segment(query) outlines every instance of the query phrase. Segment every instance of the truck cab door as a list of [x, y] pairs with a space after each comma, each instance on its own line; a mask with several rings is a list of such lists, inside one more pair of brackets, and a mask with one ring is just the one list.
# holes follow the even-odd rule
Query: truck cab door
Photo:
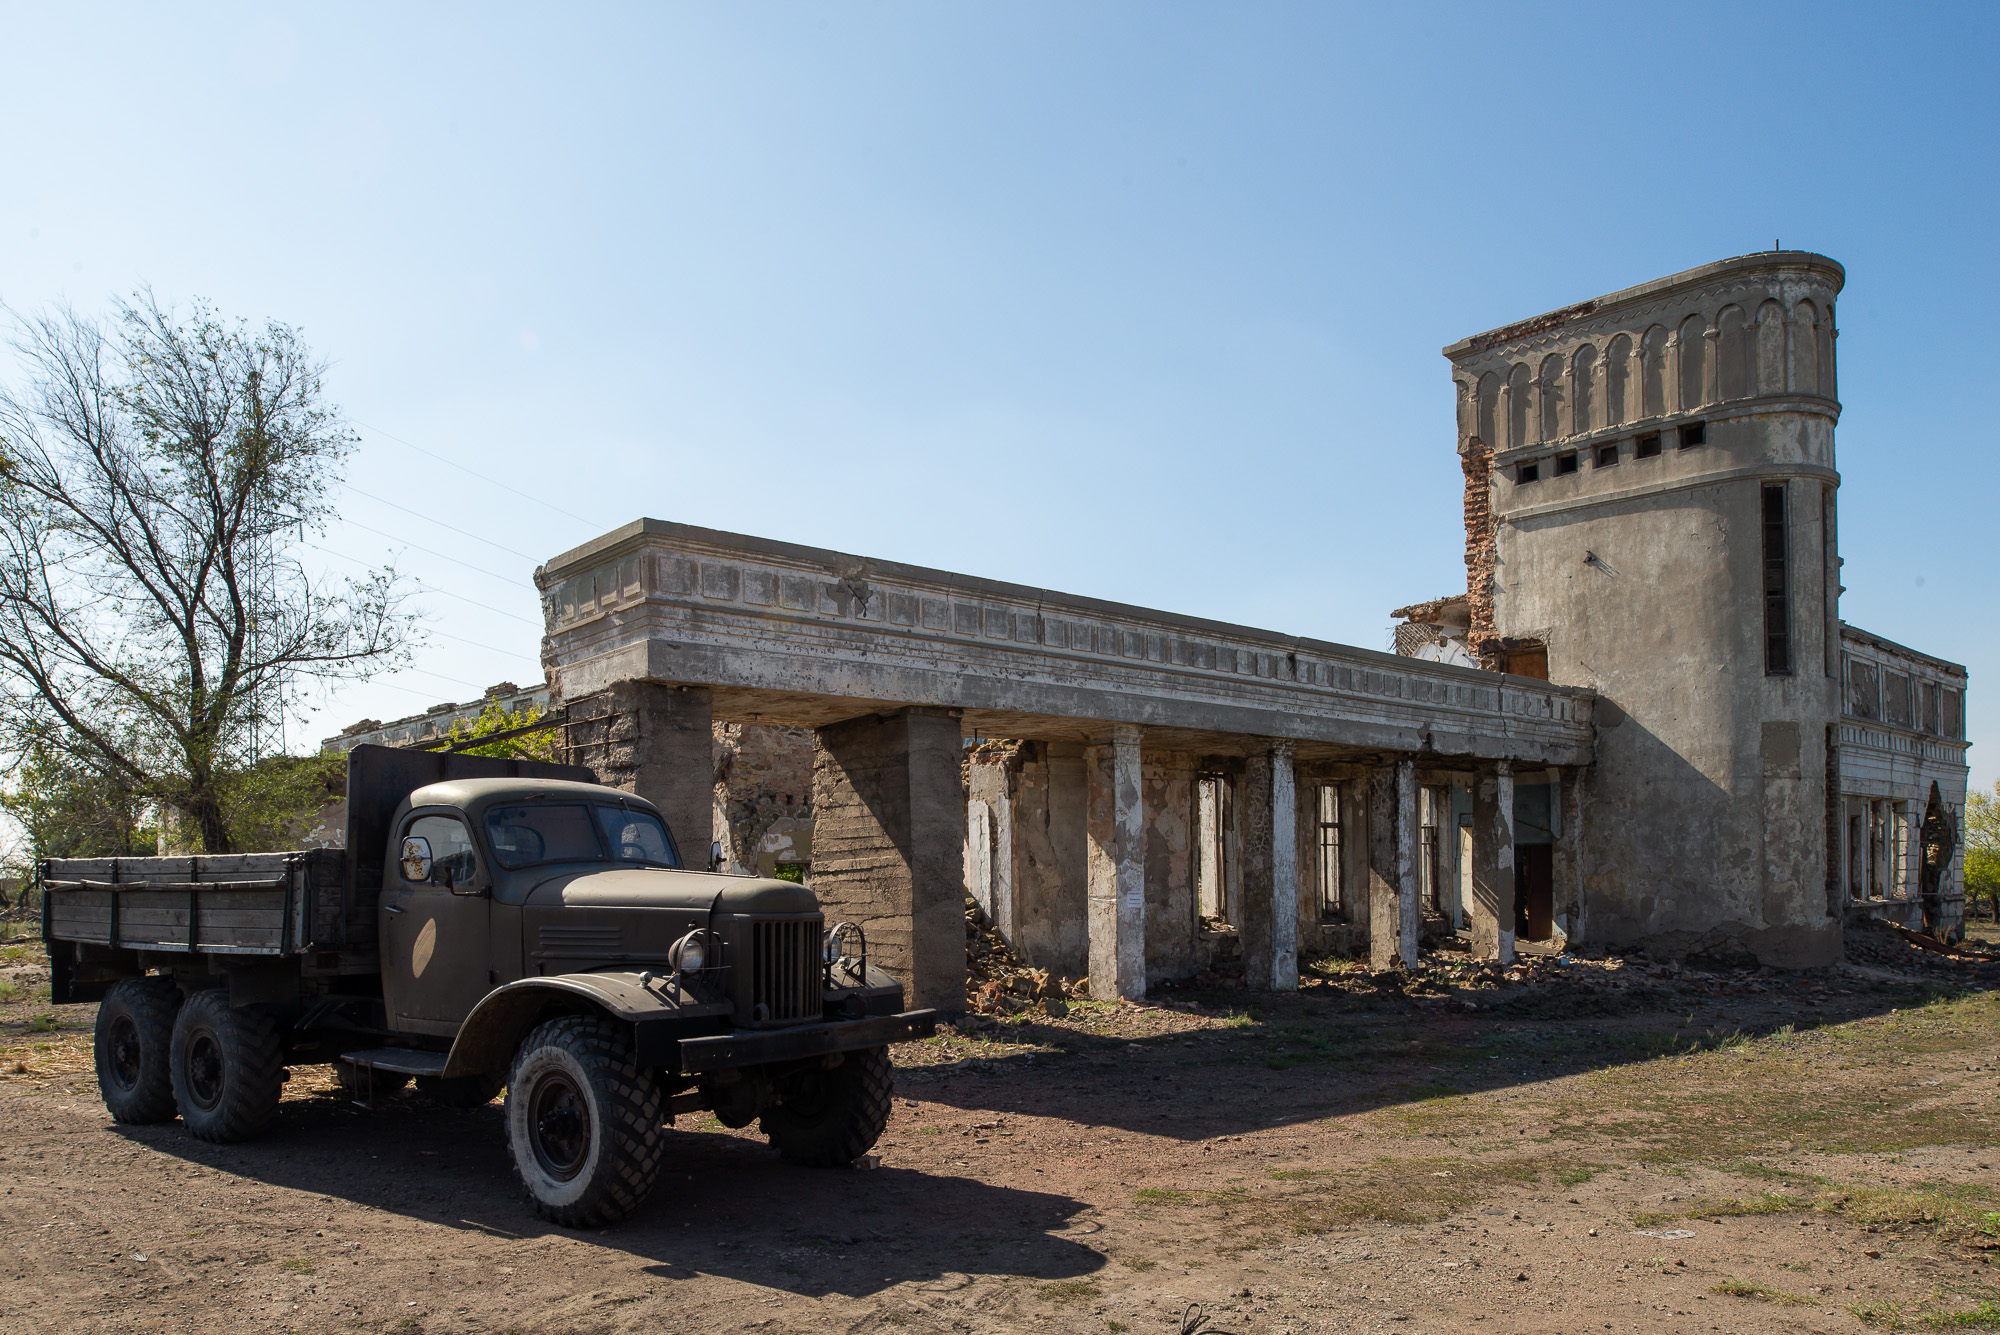
[[454, 811], [417, 811], [406, 817], [391, 846], [400, 855], [386, 870], [378, 920], [388, 1028], [398, 1031], [449, 1036], [491, 988], [489, 923], [491, 883], [462, 817]]

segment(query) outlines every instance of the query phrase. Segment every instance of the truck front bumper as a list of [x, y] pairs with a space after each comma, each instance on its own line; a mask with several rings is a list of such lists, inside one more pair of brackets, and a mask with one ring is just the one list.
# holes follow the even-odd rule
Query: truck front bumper
[[797, 1026], [770, 1030], [745, 1030], [714, 1036], [679, 1040], [680, 1068], [686, 1074], [700, 1074], [734, 1068], [795, 1060], [929, 1037], [936, 1031], [937, 1011], [924, 1009], [887, 1016]]

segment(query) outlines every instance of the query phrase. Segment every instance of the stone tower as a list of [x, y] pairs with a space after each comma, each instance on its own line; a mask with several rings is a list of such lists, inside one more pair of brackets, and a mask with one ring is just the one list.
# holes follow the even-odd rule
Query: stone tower
[[1580, 866], [1566, 911], [1572, 939], [1805, 968], [1840, 954], [1840, 906], [1829, 871], [1830, 792], [1836, 794], [1839, 659], [1834, 301], [1845, 279], [1840, 265], [1814, 253], [1775, 251], [1720, 261], [1466, 339], [1443, 350], [1453, 366], [1466, 497], [1470, 647], [1486, 666], [1598, 690], [1596, 761], [1576, 787]]

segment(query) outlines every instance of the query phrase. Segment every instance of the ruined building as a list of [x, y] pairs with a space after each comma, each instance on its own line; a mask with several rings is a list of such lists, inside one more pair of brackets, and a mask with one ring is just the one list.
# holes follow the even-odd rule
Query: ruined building
[[[968, 887], [1020, 955], [1118, 996], [1222, 962], [1259, 988], [1295, 987], [1302, 953], [1364, 950], [1378, 967], [1413, 962], [1422, 931], [1463, 931], [1478, 952], [1505, 959], [1527, 941], [1808, 965], [1834, 958], [1848, 917], [1874, 911], [1949, 926], [1963, 913], [1956, 824], [1965, 793], [1963, 671], [1840, 623], [1833, 316], [1843, 271], [1823, 256], [1777, 251], [1721, 262], [1465, 340], [1446, 349], [1459, 399], [1467, 591], [1402, 611], [1395, 655], [691, 526], [641, 519], [540, 568], [545, 657], [581, 760], [659, 802], [689, 846], [709, 834], [741, 869], [803, 871], [833, 916], [858, 922], [919, 1003], [957, 1009], [964, 993], [962, 898]], [[736, 806], [717, 798], [718, 757], [736, 774], [745, 745], [770, 752]]]

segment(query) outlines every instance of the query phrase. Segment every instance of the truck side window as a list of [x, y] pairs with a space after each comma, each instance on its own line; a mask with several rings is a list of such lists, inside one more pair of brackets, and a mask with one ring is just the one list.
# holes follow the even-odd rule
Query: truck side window
[[662, 821], [650, 812], [601, 805], [596, 808], [599, 826], [613, 860], [638, 862], [670, 867], [681, 866], [676, 849]]
[[489, 807], [485, 818], [488, 835], [495, 857], [507, 869], [537, 864], [576, 861], [601, 861], [604, 855], [587, 808], [581, 805], [539, 803]]
[[404, 836], [427, 839], [433, 858], [428, 884], [444, 885], [449, 872], [451, 884], [462, 886], [473, 880], [477, 871], [477, 859], [469, 832], [463, 821], [455, 816], [427, 815], [412, 820]]

